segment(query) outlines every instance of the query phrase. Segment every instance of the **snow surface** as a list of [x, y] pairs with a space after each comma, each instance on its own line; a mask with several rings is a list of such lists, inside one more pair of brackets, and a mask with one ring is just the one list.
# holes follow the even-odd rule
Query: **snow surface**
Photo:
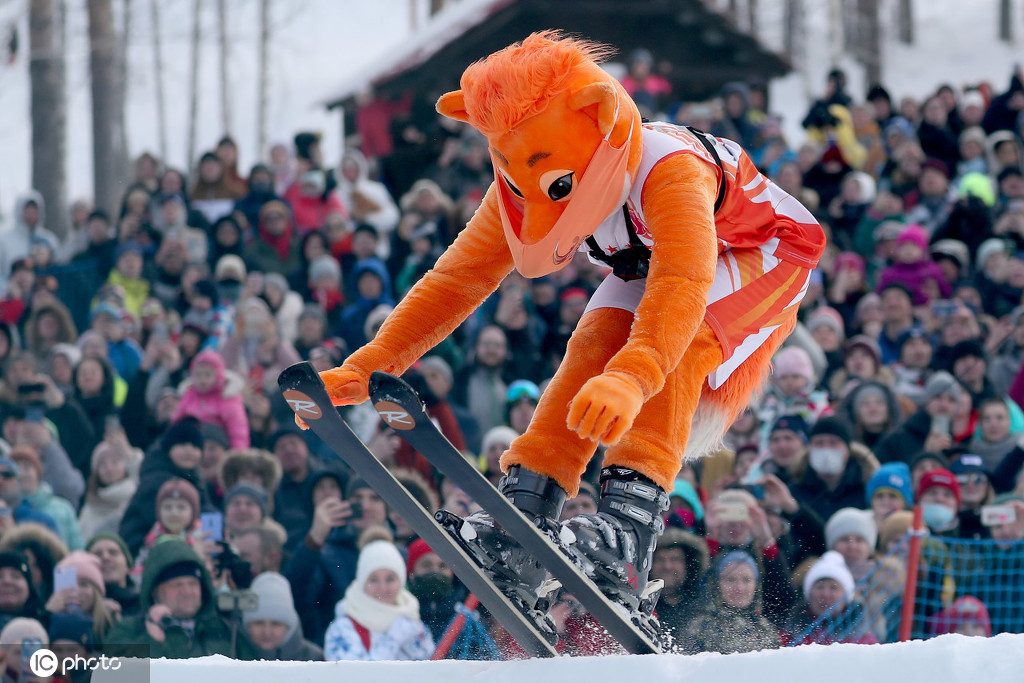
[[[926, 641], [886, 645], [815, 645], [734, 655], [704, 654], [698, 655], [618, 656], [499, 662], [338, 662], [326, 663], [238, 662], [219, 656], [185, 660], [158, 660], [151, 664], [151, 683], [222, 683], [226, 680], [244, 680], [248, 683], [337, 683], [341, 681], [384, 683], [449, 683], [453, 681], [480, 680], [489, 683], [522, 683], [526, 681], [665, 681], [689, 683], [851, 683], [898, 681], [902, 683], [1019, 682], [1024, 678], [1024, 635], [1005, 634], [991, 638], [971, 638], [954, 634]], [[139, 679], [96, 672], [94, 683], [136, 683]]]

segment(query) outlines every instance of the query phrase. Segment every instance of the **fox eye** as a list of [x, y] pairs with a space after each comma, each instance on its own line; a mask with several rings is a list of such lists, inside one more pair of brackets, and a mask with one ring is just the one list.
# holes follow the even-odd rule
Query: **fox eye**
[[575, 174], [571, 170], [562, 169], [545, 172], [540, 178], [540, 185], [542, 190], [546, 192], [550, 199], [557, 202], [562, 201], [570, 197], [575, 186], [574, 181]]

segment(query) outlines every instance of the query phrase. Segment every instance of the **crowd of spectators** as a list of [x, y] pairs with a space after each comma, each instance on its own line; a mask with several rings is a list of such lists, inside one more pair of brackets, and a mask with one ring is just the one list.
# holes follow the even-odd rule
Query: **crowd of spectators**
[[[427, 659], [455, 614], [469, 617], [448, 657], [503, 658], [522, 653], [496, 622], [463, 606], [466, 591], [434, 552], [312, 433], [298, 431], [275, 383], [281, 370], [302, 359], [327, 370], [372, 338], [390, 311], [467, 224], [493, 177], [485, 139], [470, 129], [409, 101], [404, 108], [367, 107], [358, 118], [362, 136], [329, 165], [315, 133], [301, 132], [242, 174], [235, 142], [226, 136], [187, 173], [143, 153], [118, 210], [110, 215], [85, 201], [49, 208], [35, 191], [19, 198], [0, 246], [0, 641], [37, 636], [63, 652], [125, 652], [144, 645], [152, 656], [186, 657], [210, 654], [273, 659]], [[979, 599], [986, 580], [1010, 589], [1024, 570], [1024, 441], [1024, 175], [1021, 170], [1024, 81], [1014, 73], [1009, 89], [939, 87], [930, 97], [894, 100], [881, 85], [855, 98], [837, 70], [804, 121], [806, 141], [786, 141], [761, 84], [731, 83], [712, 101], [677, 103], [649, 52], [635, 54], [624, 83], [649, 116], [703, 128], [743, 143], [764, 173], [814, 212], [829, 234], [829, 249], [812, 277], [797, 329], [777, 357], [771, 382], [728, 433], [725, 451], [682, 467], [651, 574], [666, 581], [657, 611], [669, 645], [681, 652], [735, 652], [809, 642], [892, 642], [900, 627], [891, 607], [902, 599], [909, 507], [919, 502], [929, 529], [921, 569], [935, 593], [933, 607], [914, 609], [921, 634], [1024, 631], [1024, 599], [994, 607]], [[591, 294], [608, 272], [580, 253], [564, 270], [532, 281], [512, 273], [482, 307], [406, 375], [450, 441], [496, 481], [499, 456], [526, 427]], [[476, 506], [363, 405], [344, 408], [347, 422], [428, 509], [470, 513]], [[564, 652], [584, 654], [608, 648], [573, 595], [558, 593], [550, 610]], [[954, 581], [949, 542], [989, 539], [994, 550], [971, 559], [977, 582]], [[565, 516], [596, 510], [598, 456]], [[46, 211], [70, 211], [71, 231], [60, 240], [46, 228]], [[1016, 513], [997, 523], [981, 517], [981, 508], [995, 502]], [[0, 647], [0, 660], [17, 670], [17, 652]]]

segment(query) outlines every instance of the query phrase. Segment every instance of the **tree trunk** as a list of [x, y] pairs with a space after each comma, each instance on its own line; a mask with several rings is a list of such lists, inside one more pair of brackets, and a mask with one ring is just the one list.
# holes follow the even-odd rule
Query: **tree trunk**
[[115, 33], [111, 0], [89, 0], [87, 4], [90, 46], [90, 67], [92, 106], [93, 162], [95, 203], [97, 207], [113, 215], [120, 191], [118, 180], [119, 174], [120, 139], [116, 130], [118, 126], [117, 98], [118, 76], [117, 41]]
[[66, 146], [66, 112], [64, 47], [60, 40], [60, 24], [62, 13], [56, 0], [29, 0], [30, 64], [32, 139], [33, 186], [42, 196], [48, 209], [46, 216], [47, 227], [62, 238], [67, 234], [68, 212], [65, 160]]
[[186, 164], [190, 169], [196, 161], [195, 155], [197, 127], [198, 105], [199, 52], [200, 48], [201, 29], [200, 20], [201, 0], [193, 0], [193, 30], [191, 38], [191, 75], [189, 121], [187, 159]]
[[154, 62], [158, 134], [160, 159], [166, 165], [168, 151], [166, 134], [167, 130], [166, 117], [166, 109], [164, 85], [164, 69], [162, 56], [161, 25], [158, 0], [150, 0], [150, 10], [152, 30], [152, 42]]
[[803, 38], [802, 20], [804, 16], [804, 10], [802, 0], [786, 0], [785, 9], [785, 18], [784, 51], [794, 65], [798, 65], [798, 55], [801, 51]]
[[1006, 42], [1013, 42], [1012, 14], [1012, 0], [1000, 0], [999, 7], [999, 40]]
[[912, 44], [914, 41], [914, 29], [913, 6], [912, 0], [899, 0], [898, 5], [898, 14], [897, 19], [899, 40], [906, 44]]
[[747, 29], [751, 36], [757, 36], [757, 18], [758, 4], [757, 0], [747, 0]]
[[126, 188], [129, 178], [129, 150], [128, 127], [126, 123], [126, 107], [127, 89], [129, 81], [129, 64], [128, 53], [132, 23], [132, 6], [133, 0], [123, 0], [123, 24], [118, 43], [116, 68], [117, 72], [114, 91], [115, 101], [115, 136], [118, 152], [116, 160], [117, 170], [117, 181]]
[[227, 15], [226, 0], [218, 0], [218, 17], [220, 62], [219, 67], [221, 92], [220, 92], [223, 134], [228, 135], [231, 131], [230, 88], [228, 73], [229, 49], [227, 34]]
[[258, 67], [259, 71], [258, 92], [257, 131], [257, 153], [262, 157], [266, 150], [267, 134], [268, 82], [269, 78], [268, 69], [268, 55], [270, 31], [270, 8], [271, 0], [260, 0], [260, 29]]
[[865, 65], [867, 84], [871, 85], [881, 83], [882, 72], [881, 31], [879, 20], [879, 0], [858, 0], [861, 62]]

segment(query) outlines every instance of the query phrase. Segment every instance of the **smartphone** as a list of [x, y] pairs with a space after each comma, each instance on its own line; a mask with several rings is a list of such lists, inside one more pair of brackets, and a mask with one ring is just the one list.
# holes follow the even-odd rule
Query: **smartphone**
[[719, 506], [718, 517], [719, 521], [726, 522], [742, 522], [749, 520], [749, 511], [744, 503], [724, 503]]
[[200, 518], [201, 524], [201, 530], [203, 538], [215, 541], [223, 541], [223, 515], [219, 512], [208, 512], [201, 514]]
[[363, 511], [361, 503], [355, 502], [351, 502], [350, 505], [351, 515], [351, 519], [355, 519], [362, 518], [363, 514]]
[[[27, 638], [22, 640], [21, 659], [21, 680], [26, 680], [31, 677], [35, 677], [35, 673], [32, 670], [32, 659], [43, 646], [42, 640], [38, 638]], [[45, 661], [40, 663], [44, 669], [53, 664], [53, 662]], [[52, 653], [43, 656], [54, 657]]]
[[42, 393], [46, 391], [46, 385], [43, 383], [29, 383], [25, 384], [18, 385], [17, 392], [20, 394], [25, 394]]
[[1011, 524], [1016, 522], [1016, 511], [1014, 507], [1009, 505], [988, 505], [981, 508], [981, 520], [983, 525], [988, 526], [993, 526], [1005, 524]]
[[59, 566], [54, 569], [53, 591], [56, 593], [67, 588], [77, 588], [78, 584], [77, 575], [77, 569], [73, 566]]
[[951, 419], [946, 416], [933, 416], [931, 422], [931, 432], [942, 434], [951, 434]]
[[749, 484], [742, 487], [745, 491], [746, 490], [752, 494], [758, 501], [764, 500], [765, 494], [765, 489], [764, 485], [760, 484]]
[[153, 338], [160, 342], [166, 342], [169, 338], [169, 329], [166, 322], [161, 321], [154, 324], [152, 332]]
[[105, 430], [107, 433], [120, 431], [121, 427], [121, 423], [118, 414], [108, 414], [105, 419]]
[[30, 406], [26, 408], [25, 419], [30, 422], [41, 423], [44, 417], [44, 409], [40, 406]]

